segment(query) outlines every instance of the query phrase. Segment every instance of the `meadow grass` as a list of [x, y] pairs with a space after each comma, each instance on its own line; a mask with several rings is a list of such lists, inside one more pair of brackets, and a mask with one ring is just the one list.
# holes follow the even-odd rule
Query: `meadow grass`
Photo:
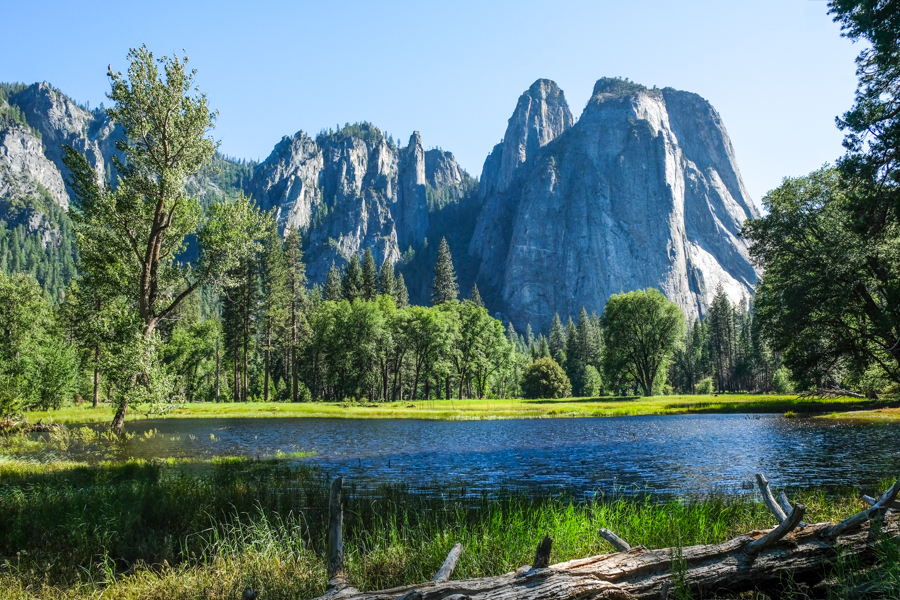
[[[0, 461], [0, 585], [6, 599], [70, 598], [237, 599], [246, 585], [259, 592], [264, 600], [311, 598], [325, 592], [324, 554], [328, 483], [318, 470], [293, 461], [240, 459], [141, 461], [92, 465], [60, 462], [45, 463], [9, 458]], [[554, 539], [552, 563], [613, 551], [596, 532], [603, 526], [632, 543], [654, 548], [718, 542], [754, 529], [773, 527], [774, 519], [753, 496], [713, 494], [691, 498], [609, 495], [585, 501], [559, 492], [539, 491], [531, 495], [470, 496], [460, 489], [437, 485], [424, 491], [389, 484], [373, 490], [356, 489], [350, 481], [345, 486], [345, 552], [350, 581], [358, 589], [373, 590], [430, 580], [454, 543], [461, 542], [465, 549], [453, 578], [499, 575], [531, 562], [537, 542], [547, 533]], [[833, 494], [816, 491], [790, 491], [791, 498], [808, 505], [807, 521], [837, 520], [863, 508], [856, 489]], [[853, 582], [859, 570], [847, 565], [842, 578]]]
[[[604, 397], [530, 400], [520, 399], [442, 400], [385, 403], [323, 402], [291, 403], [270, 402], [230, 403], [188, 403], [175, 406], [164, 418], [216, 418], [317, 417], [344, 418], [415, 418], [447, 420], [529, 418], [628, 416], [697, 413], [784, 413], [790, 411], [801, 415], [880, 409], [885, 404], [854, 398], [820, 399], [802, 398], [792, 395], [721, 394], [717, 395], [682, 395], [647, 397]], [[83, 423], [111, 421], [114, 411], [108, 404], [96, 408], [85, 406], [67, 406], [56, 410], [25, 413], [30, 422], [50, 419], [59, 423]], [[157, 418], [164, 415], [129, 412], [128, 419]], [[900, 412], [894, 411], [893, 416], [900, 419]]]

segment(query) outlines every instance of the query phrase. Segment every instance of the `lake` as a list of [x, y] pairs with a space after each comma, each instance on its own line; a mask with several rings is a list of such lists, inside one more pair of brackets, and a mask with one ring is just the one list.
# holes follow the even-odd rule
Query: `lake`
[[265, 456], [302, 451], [316, 452], [315, 456], [298, 460], [319, 466], [331, 475], [343, 474], [347, 480], [365, 486], [387, 481], [403, 481], [412, 487], [442, 485], [464, 486], [471, 493], [543, 487], [563, 487], [576, 494], [617, 491], [631, 494], [644, 489], [667, 495], [714, 491], [736, 492], [752, 490], [753, 474], [763, 471], [776, 488], [862, 486], [869, 492], [881, 479], [900, 476], [900, 423], [862, 423], [821, 419], [787, 419], [779, 415], [683, 415], [599, 418], [450, 421], [403, 419], [319, 419], [313, 418], [155, 419], [131, 421], [127, 430], [140, 434], [153, 428], [159, 433], [143, 441], [138, 435], [127, 444], [124, 454], [142, 458], [160, 457]]

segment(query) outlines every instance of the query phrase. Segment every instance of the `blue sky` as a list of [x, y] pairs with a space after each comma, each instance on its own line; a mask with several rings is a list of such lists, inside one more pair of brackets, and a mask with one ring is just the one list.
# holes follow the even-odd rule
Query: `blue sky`
[[470, 173], [477, 175], [488, 152], [502, 137], [519, 95], [538, 77], [554, 79], [564, 91], [574, 114], [579, 116], [598, 77], [623, 76], [648, 86], [669, 86], [698, 93], [715, 105], [729, 130], [747, 189], [756, 202], [784, 177], [804, 174], [842, 155], [841, 138], [833, 119], [851, 106], [856, 82], [854, 61], [860, 47], [841, 37], [822, 0], [610, 1], [516, 1], [392, 2], [324, 0], [320, 2], [16, 2], [4, 7], [5, 28], [0, 39], [0, 81], [48, 81], [79, 101], [99, 105], [108, 89], [106, 65], [125, 72], [128, 48], [145, 44], [158, 55], [186, 50], [201, 87], [221, 114], [215, 134], [227, 155], [264, 160], [280, 137], [366, 119], [405, 142], [413, 130], [420, 130], [425, 146], [450, 150]]

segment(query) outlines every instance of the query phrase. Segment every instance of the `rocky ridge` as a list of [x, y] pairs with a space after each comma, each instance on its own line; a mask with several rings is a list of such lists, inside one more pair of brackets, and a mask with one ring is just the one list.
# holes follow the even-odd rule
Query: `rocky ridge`
[[[734, 302], [751, 294], [758, 275], [749, 260], [746, 243], [737, 236], [745, 219], [759, 216], [742, 183], [732, 147], [718, 113], [698, 95], [669, 89], [650, 89], [619, 79], [601, 79], [576, 125], [545, 130], [544, 145], [526, 151], [509, 177], [507, 164], [490, 156], [486, 161], [481, 181], [509, 182], [504, 190], [500, 184], [486, 199], [469, 252], [482, 263], [477, 280], [488, 300], [515, 324], [530, 323], [547, 326], [554, 313], [576, 315], [582, 306], [599, 314], [610, 294], [655, 286], [676, 302], [690, 319], [704, 315], [719, 283]], [[509, 125], [521, 121], [522, 99]], [[503, 205], [503, 211], [487, 212], [492, 203]], [[497, 252], [485, 251], [492, 243]]]
[[[303, 235], [310, 281], [321, 283], [333, 261], [341, 268], [351, 256], [370, 248], [379, 264], [391, 263], [405, 275], [413, 302], [425, 303], [438, 240], [448, 237], [464, 295], [476, 281], [489, 309], [522, 329], [527, 322], [543, 330], [555, 313], [574, 315], [583, 307], [600, 313], [609, 294], [652, 286], [660, 289], [691, 317], [704, 315], [717, 285], [722, 284], [734, 302], [751, 293], [757, 277], [738, 232], [745, 219], [759, 216], [744, 188], [726, 130], [713, 106], [696, 94], [669, 89], [650, 89], [620, 79], [600, 79], [577, 124], [561, 89], [551, 80], [539, 79], [520, 96], [502, 140], [486, 158], [480, 182], [470, 177], [447, 151], [426, 148], [416, 131], [404, 147], [367, 122], [311, 136], [302, 131], [282, 139], [262, 164], [233, 163], [231, 180], [203, 174], [188, 182], [191, 194], [223, 196], [241, 192], [252, 195], [264, 210], [273, 210], [281, 228], [299, 230]], [[5, 121], [0, 129], [0, 201], [37, 195], [66, 209], [69, 201], [61, 145], [67, 144], [85, 153], [98, 173], [110, 179], [110, 158], [115, 150], [116, 130], [101, 111], [88, 112], [47, 83], [17, 89], [9, 98], [28, 124]]]

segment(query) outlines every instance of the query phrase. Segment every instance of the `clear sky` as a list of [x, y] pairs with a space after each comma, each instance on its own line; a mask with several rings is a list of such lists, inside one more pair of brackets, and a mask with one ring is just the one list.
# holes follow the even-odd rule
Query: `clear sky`
[[145, 44], [158, 55], [186, 50], [201, 87], [220, 114], [216, 134], [226, 155], [263, 160], [280, 138], [302, 129], [313, 134], [330, 126], [367, 120], [406, 143], [412, 131], [420, 130], [425, 146], [449, 149], [472, 175], [479, 175], [486, 155], [501, 138], [519, 95], [537, 78], [554, 79], [564, 91], [574, 115], [579, 116], [597, 78], [620, 75], [647, 86], [672, 87], [699, 93], [716, 107], [728, 128], [748, 191], [756, 202], [785, 176], [800, 176], [842, 155], [841, 138], [833, 119], [851, 106], [856, 82], [854, 59], [861, 48], [841, 37], [822, 0], [633, 0], [629, 2], [591, 0], [406, 2], [354, 1], [81, 2], [46, 0], [6, 3], [0, 40], [0, 81], [48, 81], [78, 101], [99, 105], [108, 89], [106, 66], [125, 72], [128, 48]]

